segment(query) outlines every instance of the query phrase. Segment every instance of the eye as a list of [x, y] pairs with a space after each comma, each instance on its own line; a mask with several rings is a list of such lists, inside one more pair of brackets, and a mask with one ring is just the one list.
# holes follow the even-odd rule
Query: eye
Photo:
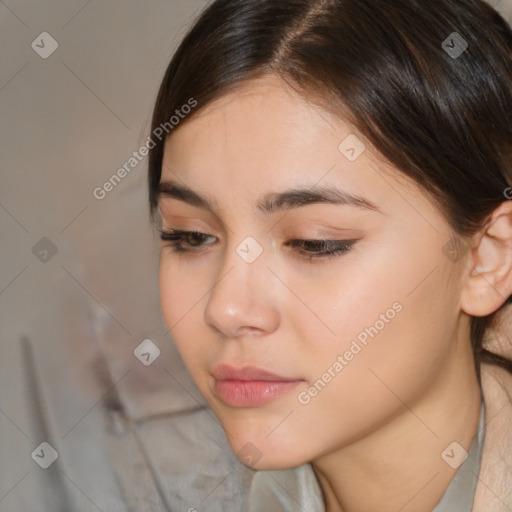
[[[355, 240], [292, 240], [287, 244], [292, 246], [302, 248], [298, 252], [305, 256], [307, 259], [320, 258], [334, 258], [349, 251], [357, 241]], [[306, 250], [303, 249], [305, 246]]]
[[197, 251], [197, 247], [202, 247], [201, 242], [202, 241], [207, 238], [214, 238], [201, 232], [174, 230], [168, 231], [159, 230], [161, 240], [169, 243], [164, 246], [169, 247], [175, 252], [188, 252]]
[[[287, 242], [287, 245], [299, 248], [297, 252], [307, 259], [320, 258], [334, 258], [349, 251], [358, 240], [305, 240], [295, 239]], [[204, 233], [192, 231], [185, 231], [175, 230], [167, 231], [159, 230], [162, 242], [170, 242], [164, 246], [169, 247], [173, 252], [184, 253], [200, 252], [203, 247], [206, 240], [213, 237]]]

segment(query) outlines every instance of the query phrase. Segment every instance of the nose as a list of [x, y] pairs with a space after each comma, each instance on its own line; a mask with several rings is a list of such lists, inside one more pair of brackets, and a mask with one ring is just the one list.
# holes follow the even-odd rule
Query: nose
[[235, 249], [232, 247], [226, 250], [226, 255], [217, 272], [215, 282], [211, 290], [204, 313], [205, 322], [212, 326], [226, 338], [235, 338], [248, 334], [264, 335], [273, 332], [279, 326], [279, 316], [277, 296], [279, 282], [267, 266], [267, 259], [264, 252], [255, 260], [251, 262], [245, 261]]

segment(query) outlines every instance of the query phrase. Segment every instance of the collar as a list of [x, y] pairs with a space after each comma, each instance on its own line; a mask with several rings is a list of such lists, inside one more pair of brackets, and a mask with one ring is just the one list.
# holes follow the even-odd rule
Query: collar
[[480, 416], [478, 428], [471, 445], [467, 457], [458, 469], [443, 496], [432, 512], [451, 512], [454, 510], [461, 512], [471, 512], [477, 484], [480, 469], [483, 445], [485, 434], [485, 406], [482, 394], [481, 397], [481, 403]]

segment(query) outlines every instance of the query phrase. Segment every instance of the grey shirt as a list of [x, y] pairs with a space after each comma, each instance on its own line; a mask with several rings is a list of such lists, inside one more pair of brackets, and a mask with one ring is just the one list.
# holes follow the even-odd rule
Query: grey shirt
[[[310, 463], [294, 469], [281, 471], [263, 471], [257, 472], [253, 479], [250, 496], [250, 512], [290, 512], [294, 511], [324, 512], [325, 508], [320, 487]], [[479, 472], [485, 432], [485, 408], [482, 396], [478, 429], [474, 437], [466, 458], [460, 466], [441, 499], [432, 512], [471, 512]]]
[[468, 452], [468, 456], [458, 469], [443, 496], [437, 505], [432, 512], [450, 512], [456, 510], [462, 512], [471, 512], [480, 468], [482, 452], [485, 434], [485, 407], [483, 397], [481, 397], [481, 403], [480, 416], [478, 428]]

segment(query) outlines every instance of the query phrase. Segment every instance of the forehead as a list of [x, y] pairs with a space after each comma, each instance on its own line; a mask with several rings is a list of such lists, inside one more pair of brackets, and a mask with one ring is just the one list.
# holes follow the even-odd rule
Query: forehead
[[[353, 195], [366, 196], [374, 205], [387, 200], [389, 195], [398, 195], [389, 183], [398, 180], [412, 192], [422, 192], [376, 152], [349, 123], [304, 98], [279, 77], [267, 76], [243, 84], [195, 113], [193, 117], [171, 134], [166, 140], [161, 181], [178, 181], [205, 196], [219, 198], [218, 203], [236, 203], [241, 194], [253, 203], [267, 192], [289, 189], [291, 185], [304, 188], [317, 184], [321, 186], [337, 185]], [[356, 160], [350, 160], [340, 148], [346, 140], [359, 141], [364, 149]]]
[[165, 145], [163, 175], [174, 167], [188, 174], [188, 169], [193, 168], [206, 174], [219, 164], [225, 172], [234, 170], [238, 176], [246, 170], [247, 174], [274, 177], [286, 171], [297, 172], [301, 160], [311, 168], [315, 155], [323, 155], [322, 161], [331, 160], [331, 165], [339, 158], [338, 146], [342, 136], [355, 131], [342, 120], [338, 119], [309, 102], [278, 77], [266, 76], [243, 84], [194, 113], [193, 117], [168, 135]]
[[[269, 148], [275, 145], [271, 142], [290, 144], [292, 140], [302, 139], [304, 146], [311, 149], [320, 131], [333, 133], [343, 131], [355, 131], [338, 116], [334, 116], [297, 92], [288, 82], [275, 75], [266, 75], [240, 84], [234, 89], [207, 104], [202, 109], [200, 105], [192, 113], [191, 118], [172, 132], [167, 138], [165, 148], [174, 150], [184, 142], [190, 145], [197, 139], [201, 138], [201, 143], [218, 141], [241, 140], [246, 144], [252, 136], [255, 143], [266, 143]], [[250, 148], [239, 147], [239, 152]]]

